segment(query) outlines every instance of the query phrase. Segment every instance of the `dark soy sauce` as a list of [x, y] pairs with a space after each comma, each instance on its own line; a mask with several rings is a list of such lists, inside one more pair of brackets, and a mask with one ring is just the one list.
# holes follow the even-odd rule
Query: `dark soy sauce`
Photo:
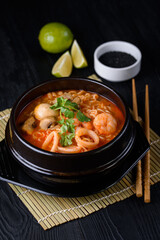
[[135, 63], [136, 61], [136, 59], [131, 55], [127, 53], [118, 51], [109, 51], [111, 52], [107, 52], [102, 55], [101, 55], [99, 59], [101, 63], [110, 67], [119, 68], [127, 67]]

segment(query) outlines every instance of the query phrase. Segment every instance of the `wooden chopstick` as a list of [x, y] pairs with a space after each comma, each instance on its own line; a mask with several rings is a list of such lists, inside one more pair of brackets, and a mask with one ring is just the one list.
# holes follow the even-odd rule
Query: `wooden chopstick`
[[[144, 201], [145, 203], [149, 203], [150, 201], [150, 151], [148, 151], [144, 158]], [[146, 137], [149, 143], [150, 143], [150, 126], [149, 109], [149, 90], [148, 85], [146, 85], [145, 90], [145, 120], [144, 129]]]
[[[136, 195], [137, 197], [141, 197], [143, 195], [142, 190], [142, 168], [141, 164], [142, 166], [141, 159], [137, 164], [136, 182]], [[132, 94], [133, 110], [133, 116], [134, 120], [138, 121], [138, 112], [137, 101], [136, 90], [135, 83], [135, 79], [132, 79]]]

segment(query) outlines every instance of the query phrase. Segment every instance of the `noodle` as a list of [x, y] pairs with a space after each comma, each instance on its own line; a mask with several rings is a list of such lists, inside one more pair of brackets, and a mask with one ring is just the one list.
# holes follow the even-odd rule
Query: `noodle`
[[51, 142], [53, 138], [54, 136], [52, 151], [54, 149], [55, 150], [57, 148], [58, 144], [58, 135], [57, 137], [58, 134], [54, 131], [52, 131], [47, 137], [44, 142], [42, 146], [42, 149], [46, 149], [50, 142]]

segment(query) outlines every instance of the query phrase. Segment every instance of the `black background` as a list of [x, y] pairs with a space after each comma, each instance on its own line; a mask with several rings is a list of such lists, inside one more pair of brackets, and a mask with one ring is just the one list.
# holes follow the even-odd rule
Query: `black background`
[[[140, 72], [136, 79], [137, 95], [139, 110], [139, 114], [144, 119], [144, 92], [145, 84], [149, 84], [150, 98], [150, 123], [153, 130], [160, 134], [159, 112], [160, 104], [160, 10], [159, 1], [142, 0], [138, 1], [125, 0], [119, 1], [114, 0], [110, 1], [104, 0], [89, 1], [85, 0], [65, 1], [33, 1], [31, 5], [28, 1], [23, 1], [19, 2], [6, 0], [0, 9], [0, 111], [12, 106], [17, 98], [27, 89], [43, 81], [53, 79], [51, 72], [52, 66], [61, 54], [49, 54], [41, 49], [38, 40], [39, 29], [46, 23], [55, 21], [64, 23], [71, 28], [75, 38], [77, 39], [84, 52], [89, 64], [87, 68], [77, 70], [73, 68], [72, 77], [76, 76], [85, 77], [94, 73], [93, 62], [93, 55], [94, 51], [98, 45], [107, 41], [116, 40], [122, 40], [130, 42], [139, 47], [142, 53], [142, 67]], [[100, 239], [137, 239], [160, 239], [160, 184], [151, 187], [151, 198], [152, 202], [149, 204], [144, 204], [142, 199], [138, 199], [134, 196], [126, 200], [108, 207], [93, 214], [85, 218], [76, 220], [56, 227], [48, 231], [44, 231], [21, 202], [15, 195], [6, 183], [0, 182], [0, 239]], [[131, 80], [119, 83], [104, 81], [123, 95], [129, 107], [132, 107], [131, 84]]]

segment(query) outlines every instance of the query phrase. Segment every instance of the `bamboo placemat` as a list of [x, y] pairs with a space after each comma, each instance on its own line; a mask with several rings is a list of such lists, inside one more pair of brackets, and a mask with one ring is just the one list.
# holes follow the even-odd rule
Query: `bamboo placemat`
[[[46, 230], [58, 225], [75, 219], [84, 217], [94, 212], [106, 207], [111, 204], [118, 202], [127, 198], [135, 194], [135, 185], [133, 179], [132, 172], [130, 172], [119, 182], [115, 185], [108, 189], [99, 193], [83, 197], [73, 198], [65, 198], [49, 196], [32, 191], [25, 188], [21, 187], [11, 184], [9, 184], [12, 189], [15, 193], [21, 200], [35, 218], [40, 225]], [[151, 146], [150, 152], [151, 158], [151, 186], [159, 181], [160, 181], [160, 161], [159, 163], [160, 155], [160, 137], [150, 128]], [[8, 119], [10, 115], [10, 108], [0, 112], [0, 141], [4, 139], [5, 127]], [[90, 77], [99, 80], [94, 74]]]

